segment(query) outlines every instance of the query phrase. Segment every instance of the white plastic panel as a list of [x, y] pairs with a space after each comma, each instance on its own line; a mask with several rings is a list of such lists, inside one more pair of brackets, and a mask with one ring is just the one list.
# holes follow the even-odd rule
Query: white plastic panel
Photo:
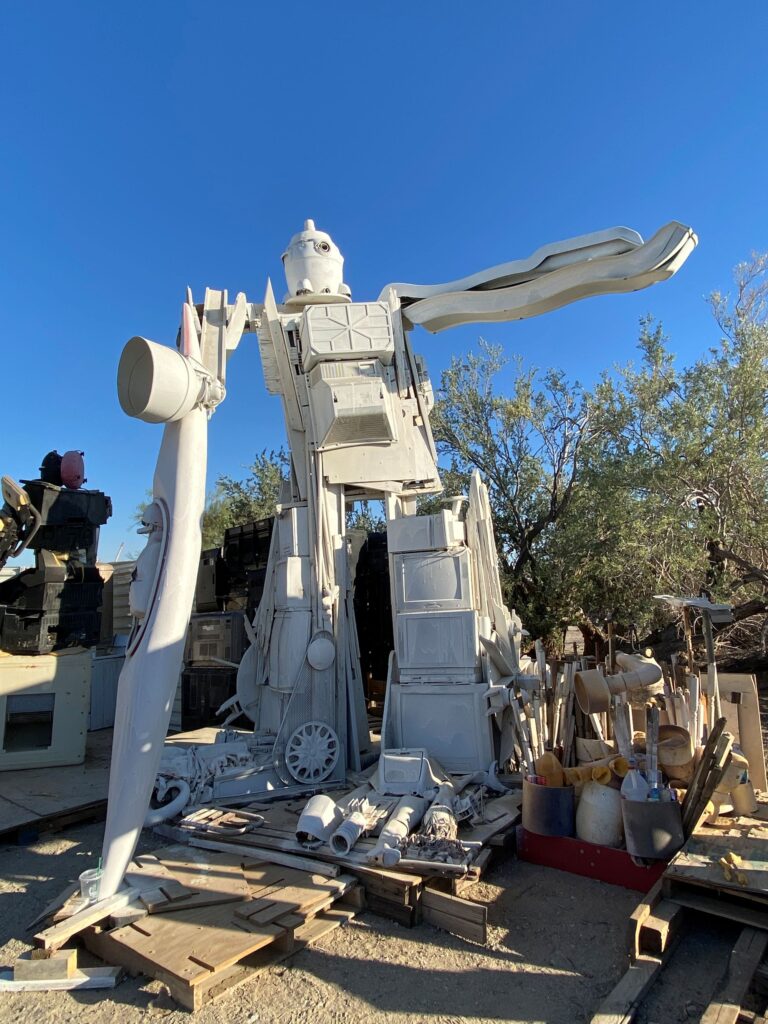
[[390, 716], [387, 728], [387, 744], [391, 745], [426, 748], [430, 757], [435, 758], [446, 771], [453, 773], [466, 773], [488, 768], [495, 759], [491, 719], [486, 715], [487, 702], [483, 695], [485, 685], [473, 683], [447, 686], [391, 683]]
[[309, 394], [317, 436], [317, 443], [324, 448], [341, 445], [364, 444], [394, 441], [397, 435], [388, 383], [381, 376], [382, 365], [377, 359], [365, 362], [345, 363], [322, 363], [311, 372]]
[[396, 606], [398, 612], [438, 611], [451, 610], [468, 610], [472, 608], [472, 593], [470, 579], [469, 551], [465, 548], [456, 548], [451, 551], [429, 552], [413, 552], [393, 556]]
[[466, 679], [468, 673], [479, 679], [480, 675], [479, 645], [476, 613], [472, 611], [448, 611], [444, 612], [397, 614], [396, 619], [396, 633], [397, 657], [401, 678], [418, 678], [424, 681], [450, 682]]
[[91, 650], [76, 650], [47, 655], [0, 656], [0, 770], [48, 767], [83, 763], [85, 755], [92, 663]]
[[297, 609], [289, 611], [275, 612], [269, 651], [269, 688], [291, 692], [294, 688], [304, 665], [306, 651], [310, 636], [311, 614], [309, 610]]
[[309, 372], [319, 361], [375, 357], [385, 364], [391, 363], [394, 356], [394, 341], [389, 310], [385, 302], [338, 304], [334, 305], [309, 305], [303, 315], [300, 329], [301, 341], [301, 353], [305, 372]]
[[310, 597], [310, 563], [308, 558], [291, 557], [277, 562], [275, 569], [275, 605], [278, 609], [301, 608], [308, 608]]
[[388, 549], [390, 554], [417, 551], [426, 551], [446, 549], [465, 543], [465, 527], [463, 522], [457, 519], [446, 509], [434, 515], [409, 516], [391, 520], [387, 523]]
[[309, 547], [307, 521], [307, 506], [297, 506], [284, 509], [277, 519], [279, 558], [287, 558], [293, 556], [309, 556]]

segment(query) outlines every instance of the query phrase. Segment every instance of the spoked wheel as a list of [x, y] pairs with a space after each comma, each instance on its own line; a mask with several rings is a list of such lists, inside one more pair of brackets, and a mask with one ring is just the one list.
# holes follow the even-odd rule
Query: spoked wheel
[[313, 721], [304, 724], [295, 730], [288, 740], [284, 755], [286, 766], [291, 776], [297, 781], [304, 784], [323, 781], [331, 774], [338, 760], [340, 747], [337, 735], [327, 724], [319, 721]]

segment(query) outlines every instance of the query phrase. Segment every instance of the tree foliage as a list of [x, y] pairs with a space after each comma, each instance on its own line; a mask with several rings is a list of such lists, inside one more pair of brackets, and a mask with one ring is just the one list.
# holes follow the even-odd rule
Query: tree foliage
[[443, 376], [434, 421], [437, 442], [448, 463], [444, 476], [447, 487], [455, 489], [475, 466], [489, 483], [503, 577], [507, 593], [532, 631], [553, 636], [565, 621], [577, 622], [589, 633], [611, 612], [622, 624], [636, 623], [641, 633], [661, 623], [669, 612], [652, 597], [661, 592], [696, 594], [704, 587], [717, 599], [739, 604], [745, 613], [764, 610], [768, 581], [768, 432], [768, 327], [766, 323], [766, 256], [736, 268], [736, 299], [715, 295], [711, 302], [722, 338], [692, 365], [678, 370], [661, 326], [648, 319], [641, 322], [638, 362], [606, 372], [590, 392], [553, 371], [541, 374], [517, 365], [511, 389], [501, 395], [496, 382], [504, 362], [498, 349], [481, 342], [479, 353], [454, 361]]
[[277, 451], [262, 450], [255, 458], [246, 476], [240, 481], [228, 475], [219, 476], [213, 493], [207, 500], [202, 522], [203, 549], [221, 546], [225, 530], [230, 527], [244, 524], [274, 515], [280, 495], [281, 485], [289, 464], [287, 453], [282, 448]]

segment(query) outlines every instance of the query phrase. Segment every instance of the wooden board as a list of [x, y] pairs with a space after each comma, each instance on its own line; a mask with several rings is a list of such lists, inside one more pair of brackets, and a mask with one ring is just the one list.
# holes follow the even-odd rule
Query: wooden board
[[591, 1024], [630, 1024], [643, 997], [655, 980], [662, 966], [662, 959], [640, 955], [601, 1004], [597, 1012], [591, 1019]]
[[428, 886], [422, 891], [421, 906], [423, 920], [433, 926], [478, 943], [484, 944], [487, 940], [487, 907], [458, 897], [437, 891]]
[[746, 927], [742, 931], [731, 953], [726, 974], [715, 997], [709, 1005], [701, 1018], [701, 1024], [736, 1024], [739, 1016], [741, 1004], [748, 990], [755, 972], [768, 946], [768, 934], [764, 931]]
[[[352, 918], [359, 907], [355, 889], [343, 889], [355, 880], [342, 881], [336, 893], [324, 894], [323, 903], [315, 906], [307, 917], [297, 914], [284, 914], [277, 923], [256, 926], [240, 916], [249, 903], [239, 902], [149, 917], [129, 927], [111, 931], [89, 928], [81, 935], [86, 947], [101, 958], [135, 973], [144, 973], [165, 983], [176, 1001], [190, 1010], [198, 1010], [204, 1005]], [[342, 901], [331, 908], [333, 899]], [[281, 907], [276, 905], [274, 913], [280, 913]]]
[[0, 992], [76, 990], [83, 989], [103, 989], [115, 987], [121, 973], [121, 968], [115, 967], [98, 967], [77, 969], [70, 977], [59, 979], [33, 980], [16, 980], [9, 971], [0, 971]]
[[[757, 901], [768, 913], [768, 837], [764, 837], [764, 828], [752, 819], [740, 818], [721, 826], [699, 828], [687, 841], [684, 847], [676, 854], [665, 871], [665, 879], [679, 884], [701, 887], [726, 893], [739, 899]], [[732, 852], [743, 860], [738, 870], [746, 876], [747, 886], [740, 885], [736, 879], [727, 880], [718, 860]]]
[[192, 986], [207, 978], [208, 974], [232, 965], [247, 955], [269, 944], [285, 933], [285, 930], [271, 924], [255, 925], [234, 916], [234, 904], [218, 905], [149, 916], [110, 933], [112, 941], [143, 960], [151, 973], [155, 965]]

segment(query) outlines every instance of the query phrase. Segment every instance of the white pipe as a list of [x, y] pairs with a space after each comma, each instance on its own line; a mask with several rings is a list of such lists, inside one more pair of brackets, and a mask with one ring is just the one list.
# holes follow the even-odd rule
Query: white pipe
[[610, 710], [611, 695], [619, 695], [640, 689], [646, 689], [660, 682], [662, 678], [661, 668], [654, 661], [648, 661], [637, 656], [617, 652], [615, 663], [626, 670], [620, 673], [604, 676], [597, 670], [587, 670], [576, 673], [574, 677], [574, 690], [578, 703], [585, 714], [601, 713]]
[[354, 811], [344, 820], [330, 839], [330, 845], [334, 852], [340, 855], [347, 855], [365, 830], [367, 824], [365, 816], [358, 811]]

